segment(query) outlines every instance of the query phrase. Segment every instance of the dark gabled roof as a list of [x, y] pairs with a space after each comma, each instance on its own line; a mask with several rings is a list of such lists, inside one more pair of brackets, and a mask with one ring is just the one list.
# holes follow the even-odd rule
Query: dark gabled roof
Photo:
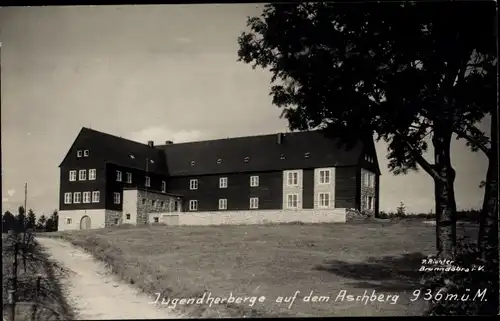
[[[278, 134], [243, 137], [174, 144], [157, 146], [165, 151], [168, 170], [171, 176], [184, 176], [256, 171], [267, 171], [293, 169], [326, 167], [331, 166], [355, 166], [359, 163], [363, 149], [363, 144], [360, 140], [354, 146], [347, 150], [345, 145], [341, 144], [339, 139], [328, 138], [320, 131], [306, 131], [283, 134], [282, 144], [278, 144]], [[307, 152], [310, 157], [305, 157]], [[281, 159], [283, 154], [286, 159]]]
[[126, 167], [146, 170], [146, 163], [148, 163], [148, 171], [157, 173], [166, 174], [168, 173], [166, 166], [165, 154], [162, 150], [137, 142], [84, 127], [83, 126], [75, 141], [60, 166], [64, 163], [75, 145], [81, 148], [89, 149], [92, 157], [99, 157], [104, 161]]

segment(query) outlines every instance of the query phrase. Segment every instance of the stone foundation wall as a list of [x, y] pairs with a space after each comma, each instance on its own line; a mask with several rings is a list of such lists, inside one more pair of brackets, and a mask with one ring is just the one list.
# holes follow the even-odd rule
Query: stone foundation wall
[[105, 227], [109, 227], [119, 225], [123, 223], [122, 212], [120, 211], [109, 210], [105, 210]]
[[362, 213], [356, 209], [346, 209], [346, 222], [359, 221], [368, 219], [370, 216], [370, 215]]
[[161, 215], [160, 223], [171, 225], [191, 225], [195, 226], [218, 225], [262, 224], [271, 223], [289, 223], [293, 222], [316, 223], [332, 223], [336, 222], [341, 223], [346, 223], [346, 209], [337, 208], [335, 209], [310, 209], [288, 210], [260, 210], [228, 211], [206, 212], [184, 212], [179, 214], [174, 213], [170, 216], [177, 216], [170, 218], [167, 212]]
[[174, 204], [176, 197], [173, 196], [155, 192], [145, 191], [139, 190], [137, 194], [137, 224], [143, 224], [152, 223], [149, 219], [151, 213], [167, 213], [174, 212], [175, 207]]

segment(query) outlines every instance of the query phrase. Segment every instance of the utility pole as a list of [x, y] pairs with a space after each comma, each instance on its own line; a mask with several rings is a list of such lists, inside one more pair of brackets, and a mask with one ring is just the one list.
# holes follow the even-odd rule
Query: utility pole
[[27, 194], [28, 184], [26, 181], [25, 186], [25, 194], [24, 205], [25, 215], [27, 215]]
[[146, 208], [145, 213], [146, 211], [146, 218], [145, 216], [146, 222], [147, 225], [149, 223], [148, 214], [149, 201], [148, 196], [148, 187], [146, 183], [147, 182], [146, 180], [147, 176], [148, 178], [149, 158], [146, 158], [146, 163], [145, 170], [146, 168], [145, 184], [145, 188], [146, 204]]

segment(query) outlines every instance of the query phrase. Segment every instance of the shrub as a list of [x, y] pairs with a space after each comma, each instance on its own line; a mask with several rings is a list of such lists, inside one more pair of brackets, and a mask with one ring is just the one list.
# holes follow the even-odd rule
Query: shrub
[[406, 210], [405, 206], [403, 202], [400, 202], [400, 206], [398, 208], [397, 206], [397, 211], [396, 216], [399, 217], [405, 217], [406, 215]]
[[383, 211], [380, 211], [378, 216], [379, 216], [380, 219], [386, 219], [390, 218], [389, 214]]
[[[498, 291], [492, 290], [497, 288], [494, 283], [498, 278], [496, 269], [488, 269], [488, 266], [480, 258], [477, 245], [478, 244], [467, 242], [467, 238], [462, 238], [457, 241], [457, 247], [458, 251], [455, 260], [451, 265], [451, 271], [439, 271], [425, 272], [423, 280], [423, 289], [427, 289], [431, 290], [433, 294], [427, 314], [431, 316], [462, 315], [475, 315], [484, 314], [484, 311], [491, 311], [491, 305], [494, 304], [493, 310], [498, 308], [494, 298], [498, 295]], [[482, 271], [478, 271], [477, 268], [482, 266], [486, 267]], [[461, 271], [453, 270], [454, 267], [465, 269]], [[439, 259], [434, 256], [429, 256], [428, 259]], [[424, 295], [422, 291], [421, 297]]]

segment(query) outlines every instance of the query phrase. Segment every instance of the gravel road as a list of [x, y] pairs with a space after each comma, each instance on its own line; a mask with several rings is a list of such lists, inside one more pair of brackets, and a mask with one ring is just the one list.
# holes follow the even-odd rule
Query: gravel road
[[67, 294], [68, 303], [74, 308], [78, 320], [101, 319], [134, 319], [179, 318], [181, 317], [166, 308], [160, 308], [149, 303], [155, 299], [150, 297], [122, 281], [116, 276], [110, 273], [108, 268], [85, 251], [63, 240], [47, 238], [37, 238], [38, 243], [47, 249], [52, 259], [59, 263], [61, 267], [66, 268], [69, 272], [68, 276], [63, 279], [61, 283]]

